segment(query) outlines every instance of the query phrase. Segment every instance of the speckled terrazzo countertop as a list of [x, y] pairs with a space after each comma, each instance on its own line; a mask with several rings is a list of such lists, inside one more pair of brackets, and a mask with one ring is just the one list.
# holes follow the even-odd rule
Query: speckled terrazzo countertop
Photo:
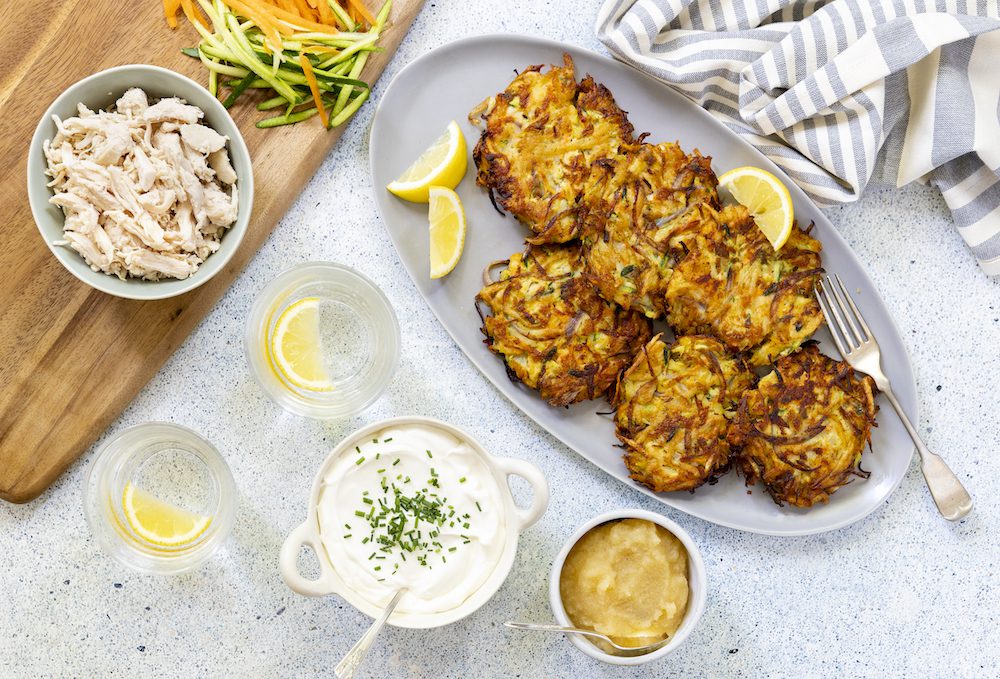
[[[231, 290], [99, 442], [127, 427], [148, 420], [172, 420], [205, 433], [228, 459], [242, 496], [236, 526], [225, 550], [199, 571], [173, 579], [132, 574], [104, 555], [88, 533], [81, 508], [81, 483], [92, 449], [40, 498], [27, 506], [0, 505], [0, 676], [249, 676], [253, 677], [332, 676], [332, 668], [371, 622], [337, 597], [308, 599], [291, 593], [277, 573], [277, 550], [286, 533], [305, 518], [308, 491], [317, 466], [335, 442], [364, 423], [394, 415], [419, 414], [444, 419], [474, 432], [489, 449], [537, 463], [551, 481], [552, 497], [547, 515], [523, 535], [512, 574], [495, 598], [470, 618], [437, 631], [386, 629], [363, 671], [368, 677], [813, 676], [883, 676], [982, 677], [1000, 675], [1000, 588], [997, 583], [1000, 410], [1000, 286], [979, 273], [935, 192], [921, 187], [867, 195], [857, 204], [828, 212], [880, 288], [912, 356], [927, 444], [950, 462], [976, 499], [976, 510], [959, 525], [939, 519], [915, 463], [887, 504], [849, 529], [795, 540], [747, 534], [706, 523], [662, 506], [605, 475], [522, 416], [472, 367], [436, 322], [399, 263], [372, 205], [366, 140], [375, 106], [365, 105], [323, 167]], [[664, 512], [687, 528], [704, 553], [711, 590], [702, 624], [679, 651], [656, 664], [634, 669], [603, 666], [584, 656], [562, 638], [513, 632], [500, 627], [506, 619], [547, 620], [547, 577], [551, 560], [574, 527], [598, 513], [624, 506]], [[251, 301], [265, 283], [293, 263], [319, 259], [356, 265], [381, 285], [396, 308], [405, 339], [400, 367], [388, 394], [362, 416], [328, 425], [289, 416], [265, 398], [250, 377], [242, 352], [242, 332]], [[603, 51], [591, 32], [598, 1], [428, 2], [375, 91], [376, 99], [399, 68], [428, 50], [461, 36], [497, 32], [531, 33]]]

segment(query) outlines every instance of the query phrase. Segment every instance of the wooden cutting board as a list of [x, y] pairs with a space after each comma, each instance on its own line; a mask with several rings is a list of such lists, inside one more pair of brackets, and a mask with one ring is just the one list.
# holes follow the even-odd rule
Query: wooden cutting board
[[[70, 275], [47, 250], [33, 222], [25, 189], [26, 153], [35, 126], [49, 104], [69, 85], [94, 72], [120, 64], [143, 63], [167, 67], [205, 83], [205, 74], [200, 63], [181, 54], [180, 49], [197, 43], [197, 32], [182, 19], [177, 30], [167, 28], [159, 0], [9, 0], [0, 4], [0, 169], [0, 201], [4, 216], [0, 254], [0, 499], [20, 503], [34, 499], [95, 440], [185, 339], [247, 264], [338, 139], [342, 128], [326, 132], [315, 120], [272, 130], [259, 130], [253, 125], [261, 116], [250, 103], [241, 103], [231, 111], [252, 154], [256, 186], [253, 216], [241, 247], [225, 269], [194, 292], [167, 300], [143, 302], [115, 298], [93, 290]], [[371, 57], [361, 78], [372, 83], [388, 63], [424, 1], [396, 0], [380, 43], [386, 50]]]

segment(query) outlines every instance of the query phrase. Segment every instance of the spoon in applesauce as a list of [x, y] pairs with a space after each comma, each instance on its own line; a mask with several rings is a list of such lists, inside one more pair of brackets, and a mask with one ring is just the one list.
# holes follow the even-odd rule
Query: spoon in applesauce
[[503, 624], [508, 628], [536, 631], [556, 632], [567, 634], [578, 634], [596, 639], [607, 645], [606, 651], [614, 655], [625, 657], [633, 657], [647, 654], [659, 649], [669, 643], [670, 637], [648, 645], [633, 647], [622, 646], [614, 642], [607, 636], [592, 630], [548, 624], [528, 623], [508, 621]]

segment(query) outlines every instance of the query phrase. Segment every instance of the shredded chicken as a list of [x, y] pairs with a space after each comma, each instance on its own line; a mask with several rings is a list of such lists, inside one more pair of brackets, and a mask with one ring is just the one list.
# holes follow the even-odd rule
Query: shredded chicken
[[166, 98], [150, 105], [144, 91], [135, 87], [125, 92], [111, 110], [94, 112], [80, 103], [77, 116], [64, 120], [54, 117], [58, 133], [43, 145], [54, 195], [49, 201], [64, 210], [64, 239], [56, 242], [78, 251], [93, 270], [119, 276], [153, 280], [190, 277], [207, 257], [218, 250], [223, 233], [237, 220], [237, 176], [225, 147], [228, 138], [199, 123], [204, 111], [177, 98]]

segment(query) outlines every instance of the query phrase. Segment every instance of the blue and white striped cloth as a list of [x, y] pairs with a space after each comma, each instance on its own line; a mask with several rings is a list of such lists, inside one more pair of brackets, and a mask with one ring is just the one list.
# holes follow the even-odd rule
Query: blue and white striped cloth
[[958, 228], [986, 273], [1000, 276], [1000, 13], [997, 0], [606, 0], [595, 23], [598, 37], [617, 57], [670, 84], [718, 117], [733, 131], [762, 151], [822, 206], [854, 201], [867, 184], [900, 186], [918, 180], [940, 188]]

